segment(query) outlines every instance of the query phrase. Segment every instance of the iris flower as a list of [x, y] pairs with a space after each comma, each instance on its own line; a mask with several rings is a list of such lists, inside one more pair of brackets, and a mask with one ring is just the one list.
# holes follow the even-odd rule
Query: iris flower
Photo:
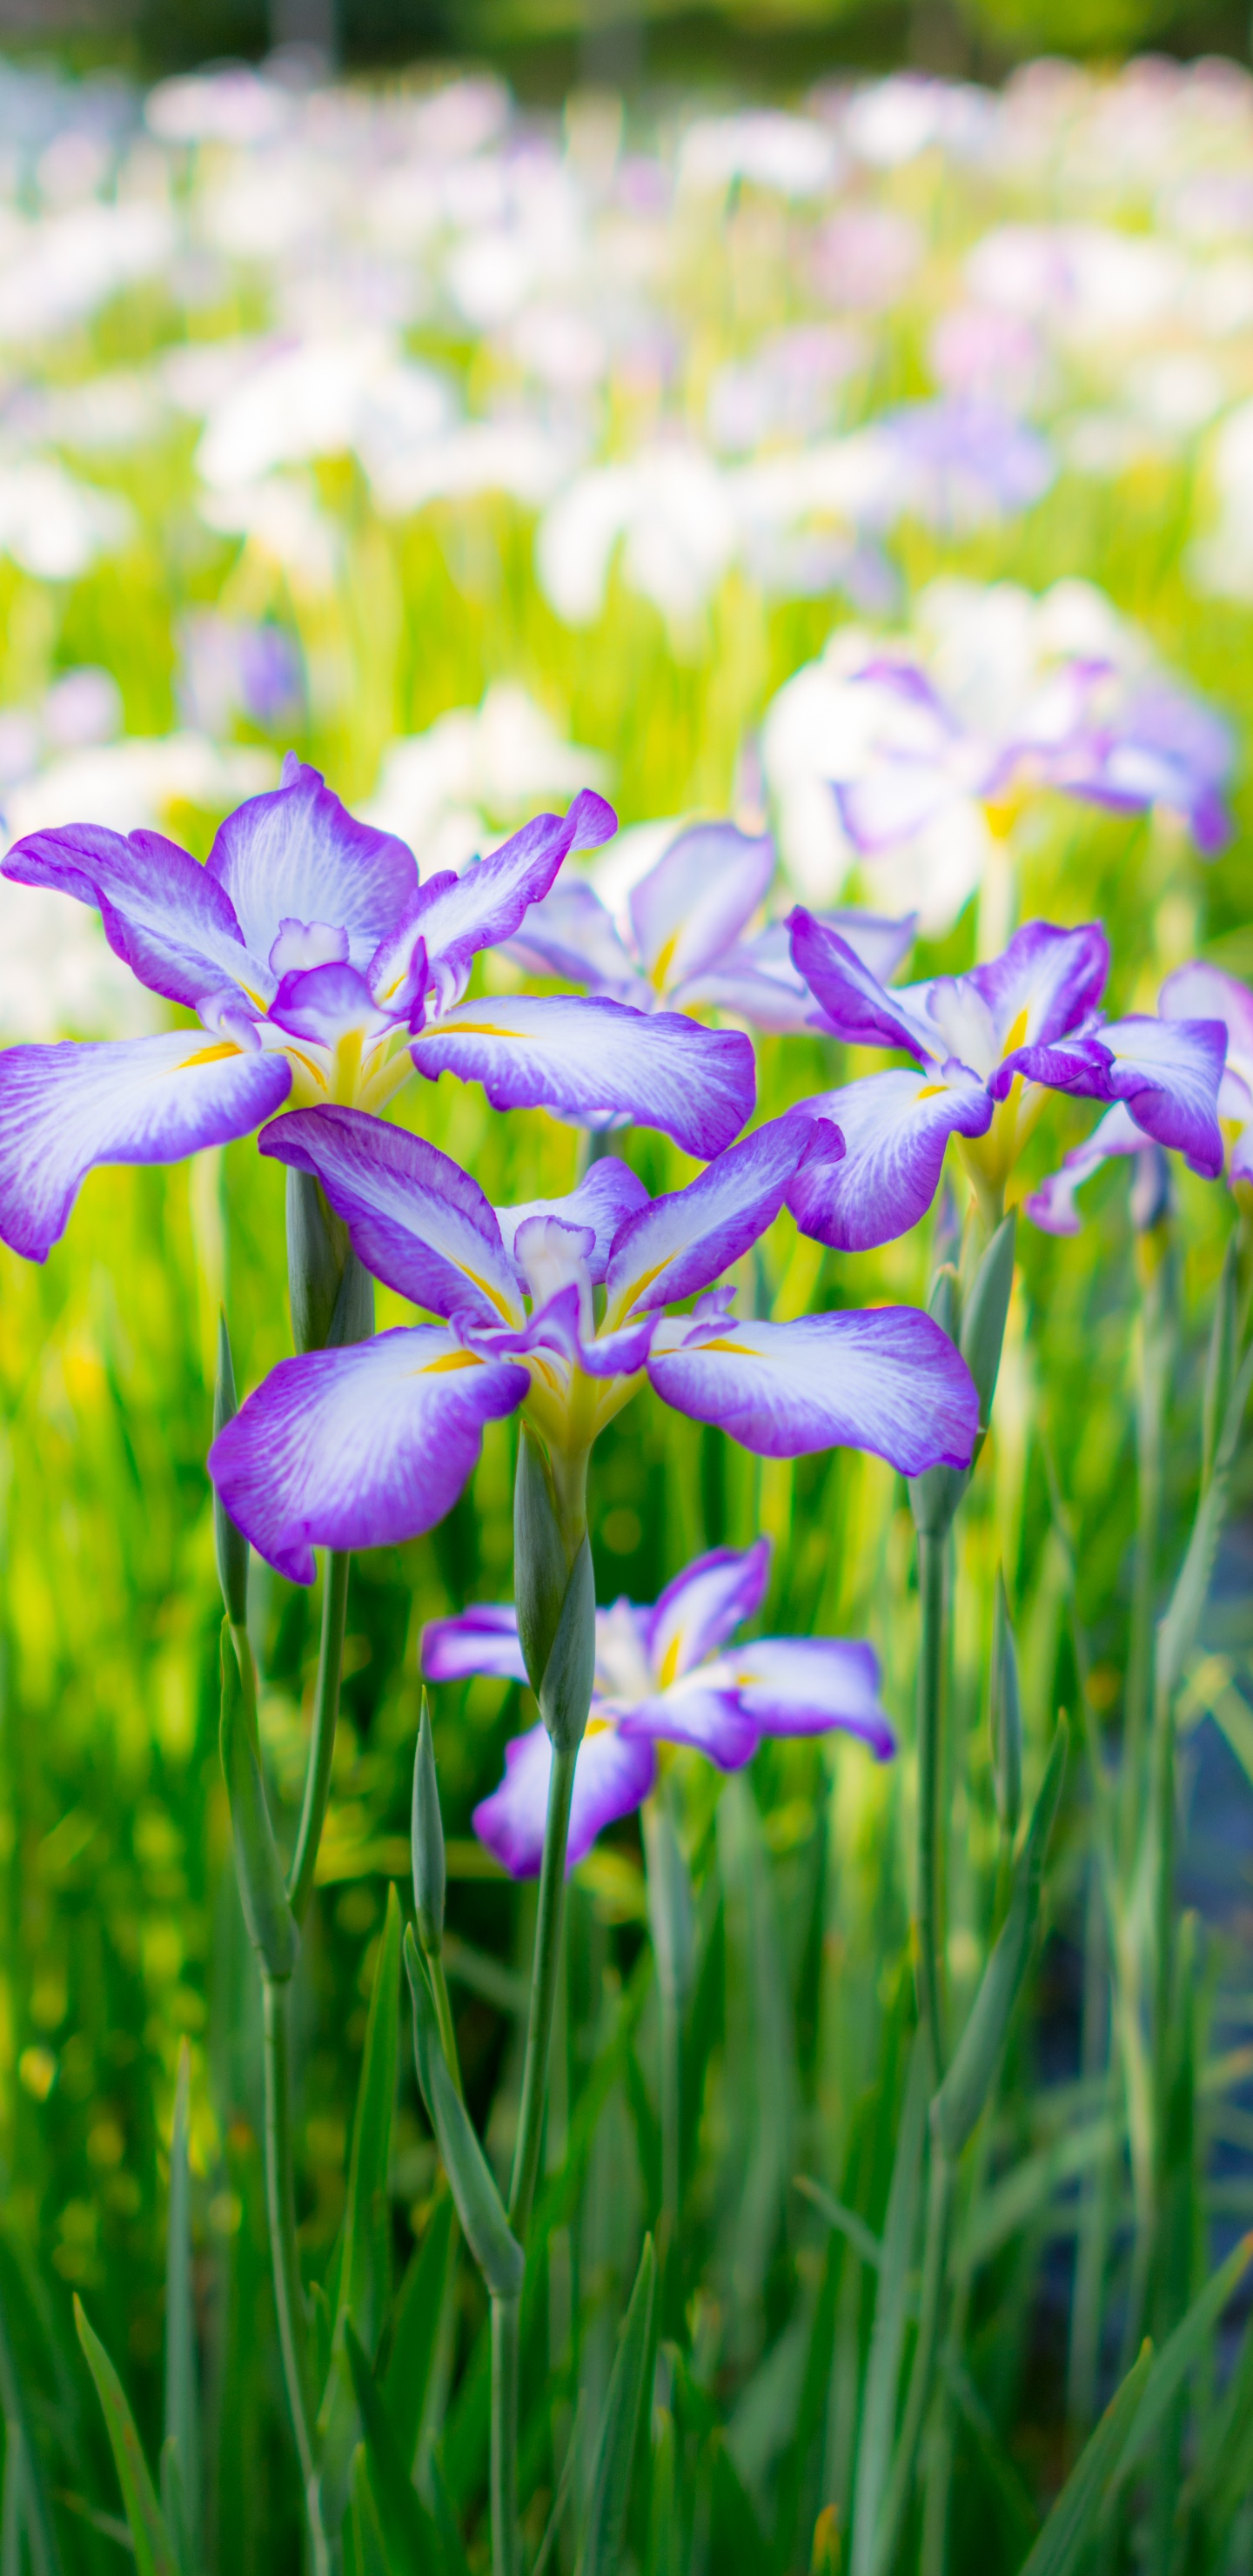
[[[760, 1609], [769, 1571], [770, 1542], [763, 1537], [744, 1553], [723, 1547], [698, 1558], [670, 1583], [652, 1608], [639, 1607], [622, 1598], [596, 1615], [596, 1666], [591, 1712], [575, 1772], [567, 1866], [585, 1857], [602, 1828], [637, 1809], [656, 1783], [658, 1742], [695, 1747], [724, 1770], [738, 1769], [753, 1756], [763, 1736], [815, 1735], [838, 1727], [859, 1737], [881, 1761], [895, 1752], [895, 1739], [878, 1699], [879, 1662], [869, 1645], [832, 1638], [767, 1638], [732, 1647], [733, 1632]], [[551, 1762], [551, 1740], [541, 1722], [507, 1745], [505, 1779], [473, 1812], [474, 1829], [487, 1848], [517, 1878], [537, 1875], [542, 1854]], [[426, 1625], [422, 1646], [423, 1671], [430, 1682], [455, 1681], [478, 1674], [527, 1681], [514, 1608], [505, 1606], [478, 1608]]]
[[[1163, 1022], [1177, 1023], [1195, 1018], [1225, 1030], [1226, 1054], [1217, 1099], [1217, 1116], [1231, 1146], [1227, 1166], [1231, 1186], [1253, 1184], [1253, 993], [1238, 980], [1203, 962], [1194, 962], [1171, 973], [1162, 987], [1158, 1003]], [[1106, 1112], [1088, 1138], [1065, 1156], [1063, 1163], [1026, 1202], [1028, 1214], [1047, 1232], [1071, 1234], [1081, 1229], [1075, 1194], [1110, 1159], [1143, 1153], [1145, 1138], [1127, 1107], [1120, 1100]], [[1209, 1178], [1222, 1168], [1221, 1155], [1217, 1165], [1201, 1167]]]
[[[548, 1455], [560, 1506], [572, 1527], [583, 1525], [587, 1459], [595, 1438], [647, 1378], [664, 1401], [696, 1420], [717, 1423], [758, 1455], [791, 1456], [845, 1444], [871, 1449], [911, 1476], [937, 1461], [968, 1464], [977, 1427], [977, 1392], [957, 1351], [928, 1316], [909, 1308], [828, 1312], [785, 1323], [739, 1320], [728, 1311], [733, 1291], [713, 1284], [771, 1225], [799, 1168], [843, 1150], [829, 1124], [794, 1112], [731, 1146], [684, 1188], [651, 1201], [638, 1177], [615, 1157], [600, 1159], [570, 1196], [495, 1210], [470, 1175], [422, 1139], [343, 1106], [290, 1113], [266, 1130], [260, 1149], [316, 1177], [367, 1269], [439, 1321], [390, 1330], [359, 1344], [282, 1361], [215, 1441], [208, 1465], [228, 1512], [261, 1554], [293, 1581], [311, 1582], [316, 1544], [341, 1549], [399, 1542], [433, 1526], [452, 1505], [477, 1461], [484, 1424], [522, 1408]], [[666, 1308], [694, 1296], [694, 1310], [671, 1318]]]
[[905, 1051], [916, 1066], [874, 1074], [813, 1099], [811, 1113], [838, 1126], [847, 1146], [842, 1160], [800, 1167], [787, 1201], [804, 1233], [845, 1249], [865, 1249], [906, 1231], [924, 1213], [935, 1193], [949, 1136], [956, 1134], [977, 1189], [995, 1206], [1051, 1088], [1124, 1105], [1137, 1131], [1184, 1153], [1193, 1169], [1212, 1178], [1223, 1166], [1217, 1111], [1227, 1035], [1221, 1020], [1138, 1015], [1106, 1022], [1097, 1009], [1109, 969], [1108, 942], [1099, 923], [1067, 931], [1039, 921], [1020, 928], [999, 958], [957, 976], [892, 990], [880, 986], [844, 940], [799, 908], [792, 916], [793, 955], [820, 1007], [813, 1023], [852, 1044]]
[[544, 1106], [570, 1119], [624, 1116], [663, 1129], [694, 1155], [714, 1154], [742, 1128], [755, 1098], [751, 1045], [740, 1032], [707, 1032], [679, 1015], [645, 1017], [610, 1000], [574, 997], [462, 1000], [476, 953], [511, 936], [572, 849], [597, 845], [616, 828], [611, 807], [585, 790], [562, 818], [541, 814], [475, 868], [420, 880], [414, 856], [401, 840], [352, 818], [316, 772], [287, 756], [279, 789], [244, 802], [221, 826], [204, 867], [153, 830], [122, 834], [87, 824], [33, 833], [6, 854], [3, 875], [99, 906], [108, 942], [145, 985], [197, 1014], [200, 1027], [115, 1043], [16, 1047], [0, 1055], [0, 1236], [20, 1253], [41, 1260], [65, 1228], [81, 1180], [95, 1164], [166, 1162], [246, 1134], [285, 1105], [335, 1101], [379, 1112], [415, 1071], [482, 1080], [494, 1107]]
[[[694, 824], [682, 830], [630, 892], [625, 932], [587, 880], [562, 875], [543, 899], [531, 907], [508, 950], [530, 970], [552, 973], [643, 1010], [725, 1008], [766, 1032], [803, 1029], [812, 1006], [807, 990], [791, 961], [787, 924], [776, 921], [748, 936], [749, 925], [768, 894], [776, 865], [771, 836], [751, 836], [725, 821]], [[914, 922], [847, 911], [830, 922], [875, 973], [887, 977], [912, 943]]]

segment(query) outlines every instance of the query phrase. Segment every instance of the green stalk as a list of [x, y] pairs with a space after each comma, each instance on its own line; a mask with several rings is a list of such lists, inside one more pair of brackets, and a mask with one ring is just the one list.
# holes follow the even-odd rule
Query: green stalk
[[660, 2029], [660, 2094], [662, 2206], [665, 2247], [670, 2250], [677, 2242], [681, 2201], [682, 2015], [678, 1997], [666, 1981], [659, 1981]]
[[947, 2256], [953, 2172], [932, 2123], [929, 2190], [918, 2329], [903, 2418], [887, 2494], [876, 2536], [874, 2576], [887, 2576], [895, 2558], [913, 2486], [918, 2449], [930, 2401], [939, 2339]]
[[944, 1789], [943, 1708], [945, 1622], [946, 1537], [919, 1532], [918, 1556], [921, 1621], [917, 1704], [918, 1794], [917, 1914], [918, 1922], [917, 1982], [920, 2023], [930, 2055], [933, 2089], [942, 2079], [946, 2064], [944, 2039], [943, 1820]]
[[330, 2558], [322, 2520], [318, 2475], [312, 2440], [306, 2321], [297, 2250], [290, 2103], [290, 1982], [263, 1977], [265, 2132], [265, 2186], [280, 2353], [306, 2503], [315, 2576], [329, 2576]]
[[568, 1751], [553, 1749], [539, 1894], [528, 2031], [518, 2131], [508, 2211], [510, 2226], [524, 2239], [537, 2179], [542, 2136], [547, 2072], [561, 1946], [560, 1942], [569, 1820], [578, 1746]]
[[520, 2321], [520, 2299], [494, 2296], [491, 2301], [491, 2413], [490, 2510], [493, 2576], [521, 2576], [518, 2504], [518, 2430]]
[[331, 1780], [340, 1690], [350, 1557], [347, 1552], [329, 1551], [326, 1558], [319, 1661], [313, 1724], [302, 1809], [295, 1852], [288, 1879], [289, 1902], [298, 1925], [303, 1921], [311, 1896]]

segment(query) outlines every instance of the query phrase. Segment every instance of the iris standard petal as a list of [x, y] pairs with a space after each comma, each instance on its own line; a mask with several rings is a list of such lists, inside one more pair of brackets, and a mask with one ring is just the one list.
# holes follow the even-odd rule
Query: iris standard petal
[[1241, 1074], [1246, 1084], [1253, 1083], [1253, 994], [1246, 985], [1219, 969], [1199, 961], [1180, 968], [1165, 979], [1159, 998], [1159, 1010], [1165, 1019], [1222, 1021], [1227, 1031], [1227, 1069]]
[[494, 1108], [543, 1107], [574, 1121], [602, 1127], [621, 1117], [664, 1131], [692, 1155], [707, 1158], [732, 1141], [751, 1115], [756, 1093], [752, 1044], [741, 1032], [712, 1032], [675, 1013], [646, 1014], [602, 998], [516, 996], [464, 1002], [417, 1034], [410, 1049], [418, 1071], [430, 1079], [450, 1070], [462, 1079], [482, 1081]]
[[475, 1180], [439, 1150], [404, 1130], [347, 1107], [335, 1105], [291, 1112], [265, 1130], [260, 1151], [315, 1177], [349, 1230], [355, 1251], [370, 1270], [402, 1296], [438, 1315], [463, 1314], [489, 1325], [523, 1321], [523, 1307], [492, 1208]]
[[443, 872], [420, 886], [409, 922], [424, 940], [430, 970], [447, 997], [460, 988], [472, 958], [480, 949], [506, 941], [518, 929], [529, 906], [542, 899], [569, 852], [605, 842], [618, 827], [614, 809], [592, 790], [584, 790], [573, 802], [564, 817], [546, 813], [534, 818], [489, 856], [460, 873]]
[[[551, 1742], [542, 1723], [506, 1745], [506, 1774], [498, 1789], [473, 1809], [472, 1822], [477, 1836], [513, 1877], [526, 1878], [538, 1875], [542, 1854], [552, 1756]], [[587, 1855], [603, 1827], [636, 1810], [652, 1789], [657, 1764], [651, 1743], [626, 1739], [617, 1729], [591, 1722], [579, 1747], [575, 1769], [567, 1851], [567, 1873]]]
[[195, 1008], [202, 997], [230, 982], [265, 999], [273, 988], [262, 949], [258, 960], [251, 960], [232, 905], [221, 885], [185, 851], [155, 832], [143, 830], [125, 836], [100, 826], [82, 824], [37, 832], [15, 843], [0, 864], [0, 874], [21, 884], [60, 891], [99, 909], [108, 943], [144, 985], [187, 1007]]
[[838, 1132], [826, 1122], [809, 1119], [804, 1112], [793, 1112], [759, 1129], [718, 1155], [694, 1181], [651, 1202], [630, 1218], [616, 1239], [606, 1274], [607, 1312], [616, 1321], [631, 1313], [656, 1311], [711, 1284], [756, 1241], [777, 1216], [799, 1165], [810, 1155], [822, 1159], [842, 1153]]
[[683, 831], [633, 889], [628, 902], [642, 966], [656, 992], [664, 993], [713, 964], [741, 933], [766, 896], [775, 870], [775, 850], [771, 836], [749, 836], [728, 821], [699, 824]]
[[20, 1046], [0, 1052], [0, 1237], [24, 1257], [42, 1260], [66, 1226], [79, 1186], [95, 1164], [172, 1163], [197, 1150], [245, 1135], [280, 1107], [291, 1086], [291, 1067], [282, 1056], [215, 1040], [205, 1031], [180, 1031], [131, 1041]]
[[842, 1445], [870, 1450], [910, 1476], [938, 1463], [969, 1465], [978, 1425], [978, 1398], [970, 1373], [951, 1341], [929, 1317], [913, 1308], [829, 1312], [785, 1323], [728, 1319], [711, 1334], [702, 1326], [685, 1342], [682, 1321], [662, 1328], [647, 1371], [661, 1398], [695, 1419], [718, 1423], [745, 1447], [761, 1455], [794, 1456]]
[[623, 1000], [631, 1000], [643, 980], [621, 940], [611, 915], [590, 884], [575, 877], [566, 882], [559, 879], [542, 901], [532, 904], [509, 946], [510, 955], [529, 972], [555, 975]]
[[925, 1062], [934, 1061], [937, 1050], [936, 1032], [878, 981], [847, 941], [818, 918], [798, 906], [789, 917], [793, 961], [815, 997], [831, 1031], [851, 1044], [903, 1049]]
[[1223, 1146], [1217, 1111], [1228, 1035], [1222, 1021], [1158, 1019], [1149, 1015], [1130, 1015], [1120, 1021], [1103, 1023], [1090, 1033], [1077, 1033], [1048, 1045], [1021, 1048], [1006, 1058], [991, 1086], [996, 1097], [1005, 1097], [1016, 1075], [1078, 1096], [1125, 1101], [1137, 1125], [1161, 1144], [1181, 1151], [1193, 1170], [1204, 1177], [1216, 1177], [1223, 1167]]
[[569, 1227], [590, 1229], [594, 1246], [586, 1256], [587, 1273], [592, 1285], [602, 1285], [615, 1236], [635, 1211], [650, 1204], [646, 1186], [628, 1166], [615, 1156], [604, 1156], [594, 1163], [576, 1189], [564, 1197], [499, 1208], [495, 1211], [506, 1251], [512, 1259], [518, 1229], [536, 1216], [552, 1216]]
[[769, 1638], [752, 1641], [721, 1659], [738, 1688], [741, 1707], [762, 1735], [813, 1735], [837, 1729], [857, 1735], [883, 1761], [896, 1751], [896, 1739], [879, 1699], [880, 1671], [877, 1657], [869, 1644], [817, 1636], [803, 1639]]
[[284, 922], [332, 924], [348, 929], [350, 962], [364, 973], [385, 933], [412, 908], [418, 889], [417, 865], [410, 850], [398, 838], [354, 819], [315, 770], [287, 755], [279, 788], [242, 803], [219, 827], [205, 871], [225, 889], [252, 954], [267, 959]]
[[231, 1517], [261, 1555], [292, 1582], [314, 1580], [316, 1545], [343, 1550], [400, 1543], [434, 1526], [452, 1505], [478, 1460], [484, 1424], [517, 1408], [528, 1390], [527, 1372], [508, 1360], [487, 1361], [465, 1349], [441, 1326], [395, 1329], [361, 1343], [303, 1354], [280, 1363], [218, 1436], [209, 1454], [209, 1472]]
[[356, 967], [344, 962], [329, 962], [285, 974], [270, 1007], [270, 1018], [283, 1032], [332, 1049], [349, 1031], [360, 1031], [364, 1037], [382, 1037], [392, 1024], [389, 1014], [377, 1007], [364, 977]]
[[477, 1605], [461, 1614], [426, 1623], [422, 1633], [420, 1662], [423, 1675], [431, 1683], [451, 1682], [479, 1676], [526, 1682], [528, 1678], [518, 1634], [516, 1610], [512, 1605]]
[[789, 1188], [787, 1202], [801, 1232], [842, 1250], [864, 1250], [902, 1236], [923, 1215], [934, 1197], [950, 1135], [981, 1136], [990, 1124], [994, 1106], [984, 1083], [962, 1065], [952, 1060], [942, 1068], [887, 1070], [817, 1096], [804, 1106], [837, 1126], [845, 1141], [845, 1156], [839, 1161], [812, 1160], [799, 1168]]
[[733, 1684], [721, 1679], [721, 1666], [686, 1674], [669, 1687], [632, 1704], [607, 1703], [625, 1738], [681, 1744], [698, 1750], [724, 1770], [740, 1769], [756, 1753], [761, 1731], [745, 1712]]
[[764, 1595], [769, 1574], [770, 1542], [763, 1536], [746, 1551], [718, 1548], [698, 1558], [666, 1586], [646, 1620], [647, 1651], [659, 1684], [664, 1688], [724, 1645], [739, 1625], [755, 1615]]
[[974, 986], [989, 1008], [1000, 1053], [1007, 1047], [1050, 1042], [1074, 1029], [1097, 1008], [1108, 977], [1110, 956], [1107, 934], [1098, 922], [1065, 931], [1040, 920], [1021, 926], [999, 957], [975, 967], [956, 981]]
[[[730, 1012], [764, 1032], [781, 1034], [813, 1027], [815, 1016], [814, 998], [792, 961], [788, 925], [776, 920], [748, 941], [730, 948], [708, 968], [688, 978], [673, 990], [672, 1000], [686, 1010], [709, 1006]], [[908, 951], [915, 933], [916, 915], [895, 919], [850, 910], [820, 917], [822, 923], [847, 942], [879, 981], [892, 972]]]

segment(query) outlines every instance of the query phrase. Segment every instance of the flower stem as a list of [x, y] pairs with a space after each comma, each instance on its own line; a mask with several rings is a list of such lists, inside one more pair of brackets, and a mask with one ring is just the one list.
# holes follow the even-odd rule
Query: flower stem
[[682, 2015], [678, 1996], [670, 1986], [660, 1986], [660, 2029], [661, 2051], [660, 2076], [662, 2210], [666, 2246], [671, 2249], [677, 2243], [681, 2198]]
[[948, 2245], [953, 2173], [932, 2124], [930, 2179], [921, 2286], [919, 2323], [902, 2424], [888, 2493], [876, 2539], [875, 2576], [887, 2576], [894, 2560], [912, 2488], [917, 2454], [929, 2403], [939, 2342]]
[[320, 1649], [313, 1724], [300, 1825], [288, 1883], [289, 1902], [298, 1924], [302, 1922], [310, 1900], [329, 1792], [339, 1703], [350, 1556], [347, 1552], [331, 1551], [326, 1556]]
[[322, 2520], [318, 2476], [311, 2433], [305, 2310], [297, 2255], [290, 2103], [290, 1982], [263, 1977], [265, 2136], [265, 2187], [281, 2360], [306, 2503], [314, 2576], [329, 2576], [330, 2558]]
[[918, 1947], [917, 1971], [919, 2016], [930, 2052], [933, 2085], [938, 2086], [945, 2069], [943, 2006], [943, 1880], [942, 1857], [943, 1782], [943, 1695], [945, 1648], [946, 1537], [919, 1532], [918, 1549], [921, 1620], [917, 1714], [918, 1770], [918, 1838], [917, 1883]]
[[542, 2135], [549, 2050], [560, 1955], [560, 1939], [569, 1820], [578, 1746], [569, 1751], [553, 1750], [540, 1881], [528, 2032], [518, 2130], [508, 2212], [510, 2225], [524, 2239], [537, 2178]]
[[520, 2576], [518, 2505], [518, 2459], [517, 2440], [519, 2385], [520, 2299], [491, 2298], [491, 2418], [490, 2509], [493, 2576]]

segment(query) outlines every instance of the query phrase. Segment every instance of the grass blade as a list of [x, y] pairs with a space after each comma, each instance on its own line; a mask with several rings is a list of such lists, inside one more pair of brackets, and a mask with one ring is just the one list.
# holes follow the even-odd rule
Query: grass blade
[[414, 2252], [397, 2295], [391, 2336], [382, 2383], [382, 2392], [402, 2462], [411, 2467], [419, 2437], [437, 2346], [450, 2269], [454, 2256], [454, 2204], [447, 2194], [437, 2201], [421, 2244]]
[[1152, 2346], [1146, 2342], [1138, 2359], [1093, 2432], [1020, 2571], [1020, 2576], [1070, 2576], [1088, 2543], [1136, 2419], [1153, 2365]]
[[627, 2315], [622, 2325], [597, 2440], [588, 2524], [579, 2564], [579, 2576], [618, 2576], [645, 2382], [652, 2351], [652, 2323], [657, 2264], [650, 2235], [645, 2242]]
[[88, 2322], [80, 2300], [75, 2297], [74, 2312], [79, 2339], [99, 2397], [116, 2466], [127, 2521], [132, 2537], [138, 2576], [179, 2576], [178, 2563], [152, 2482], [127, 2400], [110, 2358]]
[[194, 2576], [200, 2562], [200, 2447], [193, 2288], [188, 2147], [189, 2124], [190, 2056], [185, 2039], [180, 2053], [171, 2147], [167, 2233], [164, 2438], [161, 2458], [163, 2507], [185, 2576]]
[[364, 2350], [350, 2320], [345, 2324], [345, 2346], [364, 2432], [370, 2483], [386, 2550], [386, 2563], [393, 2576], [442, 2576], [443, 2552], [437, 2527], [421, 2502], [397, 2445], [392, 2423]]
[[895, 2431], [898, 2386], [907, 2319], [909, 2271], [915, 2237], [927, 2106], [927, 2051], [916, 2039], [909, 2065], [888, 2200], [857, 2459], [851, 2566], [852, 2576], [869, 2576], [874, 2561], [877, 2528]]
[[1206, 2285], [1154, 2359], [1135, 2418], [1110, 2482], [1111, 2495], [1144, 2453], [1194, 2364], [1253, 2258], [1253, 2231], [1244, 2237]]

